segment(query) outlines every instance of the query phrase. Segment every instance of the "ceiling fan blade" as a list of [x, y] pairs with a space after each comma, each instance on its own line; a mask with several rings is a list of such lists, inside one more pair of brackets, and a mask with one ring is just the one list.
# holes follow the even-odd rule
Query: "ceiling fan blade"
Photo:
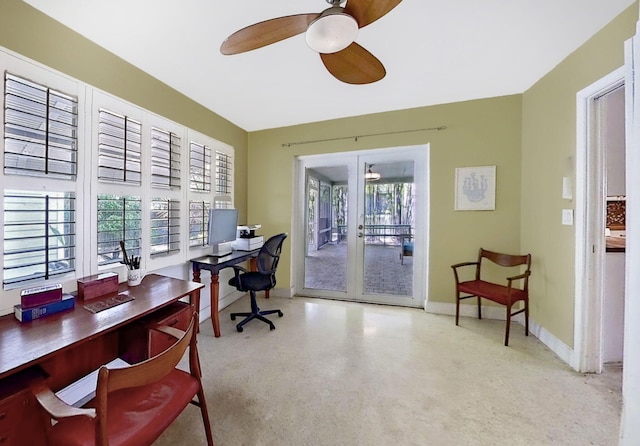
[[343, 50], [335, 53], [327, 54], [320, 53], [320, 56], [326, 68], [334, 77], [343, 82], [351, 84], [366, 84], [375, 82], [381, 80], [386, 74], [386, 70], [380, 61], [368, 51], [361, 46], [354, 42], [350, 46]]
[[382, 17], [398, 5], [403, 0], [378, 0], [374, 1], [368, 0], [348, 0], [345, 9], [346, 12], [355, 18], [361, 28], [368, 25]]
[[237, 54], [256, 49], [285, 39], [301, 33], [305, 32], [309, 24], [319, 16], [319, 13], [311, 13], [309, 14], [301, 14], [281, 17], [257, 23], [244, 28], [230, 35], [222, 44], [220, 48], [221, 53], [225, 55], [230, 55]]

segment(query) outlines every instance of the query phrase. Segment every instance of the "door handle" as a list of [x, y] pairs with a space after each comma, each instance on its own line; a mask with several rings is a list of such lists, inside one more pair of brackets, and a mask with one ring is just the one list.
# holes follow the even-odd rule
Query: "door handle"
[[363, 233], [361, 232], [359, 232], [358, 235], [358, 237], [362, 238], [363, 237]]

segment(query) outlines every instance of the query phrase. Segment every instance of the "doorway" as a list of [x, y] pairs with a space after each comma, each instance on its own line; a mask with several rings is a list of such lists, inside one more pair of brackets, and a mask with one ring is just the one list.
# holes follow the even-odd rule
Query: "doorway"
[[426, 271], [426, 230], [428, 210], [427, 172], [428, 146], [411, 147], [300, 157], [295, 165], [297, 178], [295, 232], [303, 236], [294, 238], [294, 285], [296, 295], [416, 307], [424, 306], [426, 283], [426, 274], [416, 274], [416, 271]]
[[574, 351], [574, 368], [579, 371], [601, 373], [604, 363], [621, 363], [623, 355], [624, 287], [624, 250], [614, 246], [625, 246], [624, 214], [619, 211], [625, 200], [624, 180], [625, 172], [624, 154], [625, 150], [625, 88], [624, 69], [621, 68], [578, 93], [577, 108], [578, 135], [576, 158], [576, 292]]

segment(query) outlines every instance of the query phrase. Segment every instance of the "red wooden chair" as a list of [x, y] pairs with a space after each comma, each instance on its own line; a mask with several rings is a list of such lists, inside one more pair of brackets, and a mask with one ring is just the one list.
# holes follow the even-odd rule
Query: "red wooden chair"
[[[528, 281], [531, 274], [531, 255], [512, 255], [494, 252], [480, 248], [477, 262], [465, 262], [452, 265], [456, 284], [456, 325], [459, 325], [459, 313], [460, 301], [477, 296], [478, 318], [481, 319], [481, 297], [506, 306], [506, 324], [504, 345], [508, 347], [511, 317], [524, 312], [525, 316], [525, 336], [529, 334], [529, 304]], [[504, 284], [497, 284], [483, 280], [481, 271], [483, 258], [503, 267], [526, 266], [525, 272], [506, 278]], [[475, 279], [461, 282], [459, 278], [458, 270], [467, 266], [475, 266]], [[512, 306], [519, 301], [524, 302], [524, 307], [512, 313]], [[513, 286], [514, 281], [522, 281], [522, 287], [518, 288]]]
[[[48, 419], [46, 427], [48, 444], [64, 446], [82, 445], [113, 446], [134, 446], [151, 445], [190, 403], [200, 407], [208, 446], [214, 446], [201, 379], [201, 374], [197, 350], [195, 326], [198, 314], [194, 313], [186, 332], [167, 326], [161, 326], [153, 328], [178, 338], [177, 342], [161, 353], [147, 360], [128, 367], [110, 369], [105, 366], [100, 367], [95, 398], [82, 408], [70, 406], [63, 402], [44, 384], [35, 389], [36, 398], [42, 406], [57, 423], [53, 424]], [[189, 346], [189, 372], [175, 368]], [[197, 395], [197, 402], [193, 400]]]

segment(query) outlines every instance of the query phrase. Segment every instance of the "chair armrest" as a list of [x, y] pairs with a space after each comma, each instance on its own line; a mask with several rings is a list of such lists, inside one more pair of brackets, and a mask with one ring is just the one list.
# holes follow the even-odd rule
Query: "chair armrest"
[[454, 271], [458, 268], [468, 266], [477, 266], [480, 264], [477, 262], [464, 262], [452, 265], [451, 264], [451, 268], [455, 270]]
[[522, 274], [510, 277], [507, 277], [506, 280], [510, 282], [515, 280], [519, 280], [524, 279], [530, 276], [530, 271], [526, 271], [528, 272], [522, 273]]
[[455, 269], [454, 270], [460, 267], [476, 265], [477, 267], [478, 263], [479, 262], [464, 262], [452, 265], [451, 264], [451, 268]]
[[236, 275], [236, 276], [241, 272], [245, 273], [250, 271], [245, 268], [240, 266], [235, 265], [233, 266], [232, 267]]
[[479, 262], [475, 261], [477, 262], [464, 262], [452, 265], [450, 266], [453, 270], [456, 284], [460, 283], [458, 275], [458, 268], [468, 266], [474, 266], [479, 267]]
[[241, 273], [246, 273], [250, 271], [245, 268], [240, 266], [234, 265], [232, 267], [234, 271], [236, 282], [238, 289], [245, 289], [242, 285]]
[[185, 331], [178, 329], [177, 328], [165, 325], [158, 325], [153, 328], [156, 330], [164, 333], [176, 338], [176, 339], [180, 339], [184, 336], [185, 332]]
[[77, 408], [69, 405], [60, 399], [47, 387], [42, 384], [34, 389], [34, 396], [42, 407], [49, 413], [52, 418], [57, 419], [66, 418], [76, 416], [86, 416], [90, 418], [96, 418], [96, 411], [92, 408]]

